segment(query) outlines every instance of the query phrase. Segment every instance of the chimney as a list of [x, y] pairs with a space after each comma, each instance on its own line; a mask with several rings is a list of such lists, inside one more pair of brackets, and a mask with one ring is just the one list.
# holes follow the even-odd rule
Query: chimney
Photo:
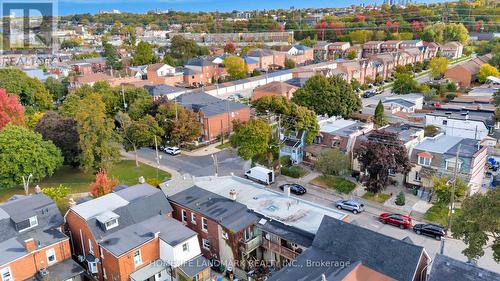
[[236, 201], [237, 195], [237, 193], [235, 189], [231, 189], [229, 193], [229, 196], [231, 200]]
[[36, 185], [35, 188], [35, 193], [38, 194], [42, 192], [42, 191], [39, 185]]
[[140, 184], [144, 184], [145, 182], [145, 178], [142, 176], [139, 177], [139, 182]]
[[68, 201], [69, 208], [75, 207], [77, 205], [75, 201], [71, 196], [70, 199]]
[[326, 276], [327, 275], [323, 274], [321, 276], [321, 281], [327, 281]]
[[290, 197], [290, 186], [288, 185], [286, 185], [284, 189], [284, 190], [286, 197]]
[[28, 252], [29, 253], [30, 253], [37, 249], [36, 248], [35, 242], [33, 238], [30, 238], [24, 241], [25, 245], [25, 247]]

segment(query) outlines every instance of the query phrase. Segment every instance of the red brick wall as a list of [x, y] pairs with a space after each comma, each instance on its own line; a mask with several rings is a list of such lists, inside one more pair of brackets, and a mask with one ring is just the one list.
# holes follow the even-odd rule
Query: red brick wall
[[[202, 113], [201, 115], [203, 122], [203, 128], [204, 130], [203, 135], [206, 140], [212, 140], [218, 137], [222, 132], [225, 134], [232, 132], [233, 126], [233, 121], [236, 120], [243, 122], [249, 121], [250, 117], [250, 108], [244, 108], [233, 112], [234, 114], [229, 113], [229, 119], [226, 113], [213, 116], [208, 118], [204, 118]], [[221, 126], [221, 121], [222, 123], [222, 129]]]
[[472, 77], [471, 73], [467, 70], [464, 68], [460, 66], [456, 66], [447, 70], [446, 71], [444, 75], [445, 78], [452, 79], [453, 81], [457, 81], [461, 87], [468, 87], [471, 85]]
[[0, 268], [10, 267], [11, 274], [14, 280], [23, 280], [31, 278], [37, 273], [40, 269], [48, 267], [48, 263], [46, 253], [50, 249], [54, 249], [56, 257], [56, 263], [50, 265], [51, 266], [67, 259], [71, 258], [71, 250], [70, 246], [69, 239], [60, 242], [33, 252], [32, 253], [14, 261]]

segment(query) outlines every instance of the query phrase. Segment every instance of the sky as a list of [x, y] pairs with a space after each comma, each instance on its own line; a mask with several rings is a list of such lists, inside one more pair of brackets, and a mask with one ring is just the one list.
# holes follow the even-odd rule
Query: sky
[[[342, 7], [354, 4], [381, 4], [384, 0], [141, 0], [131, 0], [127, 1], [119, 0], [59, 0], [58, 11], [60, 15], [65, 15], [79, 13], [90, 13], [94, 14], [101, 10], [108, 11], [115, 9], [128, 12], [141, 13], [156, 9], [162, 10], [173, 9], [179, 11], [222, 11], [245, 10], [281, 8], [289, 8], [293, 5], [295, 8], [318, 7]], [[432, 0], [417, 0], [417, 2], [437, 2]]]

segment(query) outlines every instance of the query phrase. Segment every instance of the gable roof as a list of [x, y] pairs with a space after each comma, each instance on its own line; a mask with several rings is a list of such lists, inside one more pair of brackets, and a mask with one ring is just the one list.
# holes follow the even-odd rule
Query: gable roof
[[267, 92], [274, 93], [281, 95], [287, 94], [290, 90], [298, 89], [299, 88], [290, 84], [278, 81], [274, 81], [267, 84], [261, 86], [254, 89], [254, 91], [263, 91]]
[[187, 61], [188, 62], [184, 65], [199, 66], [208, 66], [217, 65], [211, 61], [205, 59], [200, 57], [196, 57], [198, 58], [193, 58]]
[[176, 101], [186, 108], [196, 112], [201, 111], [205, 117], [209, 117], [246, 108], [249, 106], [243, 104], [227, 100], [223, 100], [208, 94], [204, 92], [189, 92], [176, 97]]
[[215, 221], [226, 228], [233, 231], [237, 232], [257, 222], [258, 218], [252, 211], [248, 210], [246, 206], [240, 203], [206, 190], [197, 186], [192, 186], [191, 188], [175, 194], [169, 197], [169, 201], [185, 207], [202, 214], [202, 215]]
[[500, 274], [481, 268], [471, 264], [456, 260], [444, 255], [437, 254], [433, 262], [432, 269], [430, 273], [428, 281], [449, 281], [453, 280], [468, 281], [481, 281], [500, 280]]

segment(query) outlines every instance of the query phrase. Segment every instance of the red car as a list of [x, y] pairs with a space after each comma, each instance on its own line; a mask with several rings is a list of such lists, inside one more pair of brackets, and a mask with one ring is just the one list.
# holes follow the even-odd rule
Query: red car
[[402, 229], [412, 228], [411, 217], [409, 216], [400, 214], [390, 213], [382, 213], [379, 217], [379, 219], [382, 223], [387, 224], [391, 224], [399, 227]]

